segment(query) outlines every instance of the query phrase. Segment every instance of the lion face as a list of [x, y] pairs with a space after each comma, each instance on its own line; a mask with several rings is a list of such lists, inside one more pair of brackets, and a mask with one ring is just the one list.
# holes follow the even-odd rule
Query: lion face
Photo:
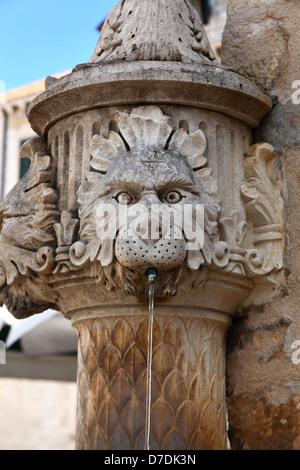
[[[205, 263], [208, 251], [206, 246], [211, 244], [217, 235], [217, 219], [219, 211], [217, 196], [211, 178], [209, 169], [201, 167], [207, 162], [202, 154], [205, 140], [203, 133], [199, 130], [191, 137], [182, 129], [176, 132], [171, 140], [169, 138], [173, 131], [168, 119], [157, 107], [147, 107], [135, 109], [130, 115], [121, 116], [120, 133], [111, 132], [109, 139], [102, 139], [98, 136], [94, 137], [92, 145], [92, 171], [79, 190], [80, 216], [81, 222], [80, 239], [86, 243], [92, 243], [95, 239], [99, 240], [100, 249], [98, 259], [104, 268], [113, 265], [118, 265], [118, 272], [125, 288], [132, 293], [138, 293], [145, 282], [140, 280], [150, 268], [157, 268], [161, 282], [161, 295], [168, 295], [176, 293], [181, 269], [185, 264], [190, 269], [198, 269]], [[203, 217], [199, 220], [197, 208], [204, 207]], [[150, 119], [147, 115], [148, 108], [156, 115]], [[145, 129], [152, 132], [152, 139], [147, 137]], [[197, 237], [202, 230], [203, 237]], [[122, 123], [122, 119], [126, 121], [126, 127]], [[188, 248], [193, 240], [193, 248]], [[140, 140], [140, 133], [145, 138]]]
[[186, 239], [182, 220], [184, 204], [200, 202], [199, 194], [195, 194], [195, 182], [190, 168], [185, 161], [174, 159], [174, 156], [162, 151], [158, 152], [149, 148], [141, 155], [124, 156], [118, 159], [112, 172], [107, 174], [108, 182], [108, 194], [99, 201], [100, 207], [104, 202], [109, 209], [109, 203], [115, 210], [111, 215], [117, 218], [115, 238], [115, 252], [116, 258], [123, 267], [134, 270], [146, 270], [152, 267], [162, 271], [175, 269], [184, 262], [186, 255]]

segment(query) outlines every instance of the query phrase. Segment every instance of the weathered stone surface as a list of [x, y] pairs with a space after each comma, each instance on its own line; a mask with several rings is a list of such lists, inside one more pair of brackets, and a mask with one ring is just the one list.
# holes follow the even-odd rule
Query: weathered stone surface
[[[220, 210], [219, 197], [214, 181], [211, 176], [211, 170], [203, 168], [207, 161], [203, 154], [206, 149], [206, 137], [200, 129], [189, 135], [185, 129], [180, 129], [173, 133], [171, 119], [157, 107], [146, 106], [133, 109], [130, 114], [120, 113], [116, 122], [120, 132], [111, 131], [107, 140], [95, 135], [91, 142], [91, 169], [79, 189], [80, 242], [71, 247], [71, 261], [78, 266], [85, 264], [88, 259], [97, 259], [104, 267], [114, 265], [116, 272], [121, 269], [120, 277], [124, 280], [126, 290], [132, 295], [141, 296], [148, 288], [139, 277], [135, 280], [131, 271], [140, 272], [145, 279], [145, 270], [153, 267], [160, 271], [156, 292], [158, 297], [176, 293], [181, 268], [185, 261], [188, 269], [199, 270], [199, 276], [203, 278], [201, 267], [204, 263], [210, 264], [218, 247], [220, 239], [217, 227], [217, 221]], [[190, 226], [182, 224], [185, 204], [189, 204], [193, 211], [190, 215], [197, 226], [192, 234]], [[196, 239], [192, 250], [187, 247], [188, 242], [197, 231], [200, 235], [204, 221], [204, 240]], [[196, 204], [205, 205], [206, 211], [203, 221], [196, 218]], [[112, 228], [108, 236], [107, 223]], [[81, 256], [76, 256], [79, 249]]]
[[270, 143], [276, 150], [278, 152], [282, 153], [290, 148], [299, 149], [300, 147], [300, 114], [298, 110], [300, 108], [300, 104], [296, 105], [291, 101], [276, 105], [272, 111], [263, 120], [260, 126], [255, 131], [254, 136], [256, 141], [265, 141]]
[[27, 173], [6, 197], [0, 207], [1, 227], [0, 243], [1, 257], [1, 300], [17, 318], [23, 318], [55, 306], [57, 298], [46, 277], [52, 270], [54, 266], [54, 254], [56, 239], [53, 226], [59, 220], [60, 214], [57, 209], [57, 195], [53, 185], [55, 174], [52, 157], [48, 155], [46, 141], [38, 138], [28, 141], [21, 149], [20, 154], [31, 159], [30, 169]]
[[[276, 390], [265, 389], [264, 392], [259, 392], [254, 394], [246, 393], [232, 397], [228, 405], [231, 422], [231, 427], [229, 435], [233, 448], [237, 450], [300, 450], [299, 420], [300, 422], [300, 397], [298, 394], [291, 396], [291, 384], [285, 391], [285, 395], [284, 400], [280, 400], [276, 403], [268, 397], [275, 394]], [[282, 387], [279, 387], [279, 393], [282, 393]]]
[[70, 74], [58, 80], [42, 94], [37, 96], [32, 102], [28, 111], [29, 120], [33, 129], [40, 135], [45, 136], [53, 125], [61, 119], [71, 115], [99, 107], [121, 105], [141, 105], [146, 104], [190, 106], [218, 111], [238, 119], [252, 127], [257, 127], [262, 117], [271, 110], [272, 101], [248, 80], [237, 74], [217, 66], [205, 66], [194, 63], [181, 64], [176, 62], [154, 61], [139, 61], [137, 62], [107, 63], [88, 66], [84, 65]]
[[[234, 30], [227, 28], [223, 37], [224, 52], [222, 58], [222, 62], [228, 66], [231, 66], [238, 73], [251, 79], [252, 81], [266, 90], [271, 91], [278, 76], [280, 64], [284, 62], [286, 50], [286, 39], [283, 27], [281, 21], [275, 18], [259, 17], [253, 22], [253, 15], [250, 11], [247, 15], [243, 15], [242, 20], [235, 24]], [[239, 47], [235, 46], [239, 43]]]
[[[225, 362], [222, 352], [224, 345], [224, 334], [227, 328], [226, 323], [191, 317], [187, 314], [180, 316], [169, 315], [166, 313], [155, 315], [153, 348], [151, 426], [150, 444], [152, 450], [200, 449], [207, 450], [221, 450], [226, 448], [226, 420], [224, 366]], [[79, 393], [78, 401], [77, 446], [79, 450], [107, 449], [112, 450], [143, 450], [145, 441], [146, 372], [147, 354], [148, 320], [146, 315], [131, 316], [129, 311], [125, 318], [110, 317], [94, 312], [95, 317], [84, 321], [78, 319], [74, 324], [79, 333], [80, 345], [78, 377]], [[209, 338], [212, 346], [208, 347], [207, 338]]]
[[179, 0], [149, 0], [145, 3], [136, 0], [120, 1], [111, 11], [105, 23], [94, 53], [89, 62], [96, 63], [119, 61], [153, 61], [196, 62], [210, 64], [217, 62], [198, 14], [190, 3]]
[[231, 339], [230, 344], [233, 349], [229, 351], [228, 368], [229, 388], [228, 409], [230, 424], [230, 436], [233, 449], [284, 450], [298, 450], [300, 429], [299, 422], [299, 401], [300, 391], [298, 365], [291, 363], [293, 337], [292, 333], [293, 321], [292, 317], [284, 316], [272, 322], [265, 323], [261, 320], [255, 327], [249, 327], [251, 316], [250, 312], [250, 318], [236, 323], [235, 327], [231, 331]]
[[[234, 70], [238, 69], [243, 76], [249, 77], [248, 72], [260, 88], [268, 92], [273, 96], [280, 96], [280, 102], [287, 102], [291, 97], [291, 88], [293, 80], [298, 80], [299, 55], [298, 6], [297, 1], [271, 0], [229, 0], [228, 5], [228, 18], [223, 37], [223, 45], [222, 64], [230, 67]], [[264, 33], [269, 39], [264, 40]]]
[[[276, 104], [272, 111], [255, 131], [254, 138], [258, 141], [266, 140], [276, 148], [276, 167], [282, 169], [284, 180], [282, 191], [285, 201], [284, 207], [288, 234], [286, 242], [284, 259], [285, 287], [275, 288], [272, 301], [264, 302], [259, 295], [251, 299], [253, 303], [246, 308], [247, 320], [238, 320], [229, 335], [228, 375], [230, 436], [233, 448], [244, 449], [299, 449], [300, 420], [299, 405], [300, 367], [292, 362], [293, 343], [300, 338], [299, 295], [299, 180], [299, 106], [291, 100], [295, 90], [292, 83], [300, 77], [299, 46], [300, 42], [298, 21], [300, 10], [299, 2], [230, 0], [228, 12], [228, 20], [224, 36], [224, 48], [223, 63], [240, 70], [247, 76], [256, 76], [255, 81], [261, 89], [268, 92]], [[255, 34], [249, 36], [252, 24], [256, 25]], [[263, 38], [262, 33], [267, 35]]]

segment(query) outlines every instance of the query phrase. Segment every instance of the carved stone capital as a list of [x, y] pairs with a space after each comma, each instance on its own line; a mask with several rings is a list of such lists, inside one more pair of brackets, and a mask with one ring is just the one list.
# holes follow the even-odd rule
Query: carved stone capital
[[[56, 172], [57, 163], [47, 150], [46, 140], [36, 139], [28, 142], [21, 150], [21, 155], [29, 155], [32, 159], [31, 169], [4, 201], [1, 208], [2, 220], [1, 244], [4, 300], [11, 305], [17, 315], [18, 294], [12, 286], [42, 275], [50, 280], [58, 274], [68, 277], [90, 268], [97, 272], [104, 289], [124, 290], [131, 296], [141, 297], [148, 294], [147, 270], [152, 267], [158, 270], [156, 293], [158, 297], [172, 296], [182, 289], [186, 291], [194, 290], [196, 285], [204, 287], [212, 271], [242, 279], [259, 279], [281, 270], [283, 266], [283, 202], [281, 194], [281, 181], [272, 147], [267, 144], [249, 146], [246, 156], [239, 154], [239, 169], [234, 168], [231, 160], [227, 161], [226, 175], [239, 173], [239, 187], [234, 189], [231, 201], [220, 170], [223, 161], [212, 160], [220, 157], [207, 152], [211, 130], [190, 130], [191, 123], [184, 119], [180, 128], [174, 127], [173, 118], [159, 107], [150, 105], [115, 112], [112, 129], [105, 137], [95, 133], [89, 143], [90, 164], [88, 170], [82, 174], [81, 184], [72, 181], [73, 187], [78, 189], [73, 198], [78, 208], [67, 205], [71, 210], [64, 210], [62, 197], [59, 212], [54, 180], [64, 181]], [[224, 139], [217, 124], [216, 142], [219, 146]], [[66, 147], [67, 130], [62, 143], [64, 151], [71, 143]], [[28, 304], [35, 304], [35, 299], [28, 300]], [[11, 288], [14, 301], [9, 300]]]

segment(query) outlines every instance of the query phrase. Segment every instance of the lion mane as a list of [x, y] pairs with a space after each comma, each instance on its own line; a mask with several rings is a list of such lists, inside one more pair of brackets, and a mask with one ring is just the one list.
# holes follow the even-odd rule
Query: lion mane
[[[184, 261], [173, 269], [165, 268], [160, 290], [163, 295], [172, 295], [176, 293], [182, 272], [186, 270], [193, 271], [192, 284], [201, 283], [206, 279], [208, 266], [212, 263], [216, 244], [220, 239], [218, 224], [220, 213], [220, 198], [204, 154], [206, 147], [206, 137], [200, 129], [190, 135], [184, 128], [174, 131], [169, 117], [163, 114], [159, 107], [146, 106], [133, 109], [130, 114], [122, 113], [118, 114], [118, 132], [110, 131], [108, 139], [95, 135], [91, 143], [91, 168], [78, 193], [80, 225], [80, 241], [90, 246], [93, 251], [90, 258], [99, 260], [102, 279], [109, 288], [124, 286], [129, 293], [138, 295], [147, 290], [147, 286], [141, 280], [139, 270], [129, 269], [118, 260], [116, 254], [116, 241], [123, 226], [119, 219], [115, 225], [114, 237], [101, 239], [101, 227], [103, 228], [103, 218], [99, 217], [101, 206], [109, 203], [117, 208], [116, 193], [133, 184], [138, 184], [151, 190], [159, 186], [170, 190], [174, 187], [188, 185], [182, 203], [204, 204], [204, 245], [185, 252]], [[106, 223], [111, 215], [106, 212]], [[137, 266], [143, 267], [141, 259]], [[155, 169], [159, 166], [159, 172]], [[184, 244], [186, 240], [183, 234]]]

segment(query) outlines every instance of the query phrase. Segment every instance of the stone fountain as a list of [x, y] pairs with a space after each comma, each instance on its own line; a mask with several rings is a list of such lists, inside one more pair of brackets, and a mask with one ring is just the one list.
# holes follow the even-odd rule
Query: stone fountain
[[[156, 270], [152, 369], [150, 449], [227, 449], [226, 421], [225, 348], [226, 332], [239, 307], [261, 293], [261, 285], [272, 287], [275, 278], [282, 271], [283, 224], [280, 174], [274, 162], [274, 149], [266, 143], [253, 144], [251, 131], [272, 108], [271, 101], [249, 81], [219, 64], [210, 46], [198, 15], [186, 0], [122, 0], [114, 7], [106, 21], [94, 53], [88, 63], [79, 65], [68, 75], [60, 79], [46, 78], [46, 91], [33, 100], [27, 114], [32, 127], [39, 136], [23, 144], [20, 155], [32, 158], [29, 171], [5, 199], [1, 207], [1, 299], [16, 318], [24, 318], [51, 308], [61, 311], [78, 332], [78, 398], [76, 449], [143, 449], [145, 440], [148, 324], [148, 269]], [[164, 226], [165, 215], [171, 214], [169, 227]], [[156, 219], [155, 236], [149, 232]]]

